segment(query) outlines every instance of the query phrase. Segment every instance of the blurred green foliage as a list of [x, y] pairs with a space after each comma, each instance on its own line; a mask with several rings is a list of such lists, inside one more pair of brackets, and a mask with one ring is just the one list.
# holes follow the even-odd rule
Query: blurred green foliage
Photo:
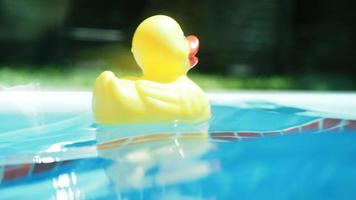
[[[354, 26], [356, 3], [346, 0], [333, 1], [329, 0], [292, 0], [288, 1], [272, 0], [227, 0], [223, 1], [201, 0], [192, 1], [184, 0], [175, 1], [153, 0], [128, 1], [118, 0], [87, 1], [83, 0], [15, 0], [0, 0], [0, 69], [0, 83], [11, 83], [12, 79], [5, 78], [10, 74], [30, 81], [31, 71], [42, 74], [58, 77], [68, 73], [69, 78], [73, 73], [84, 78], [72, 77], [74, 86], [88, 86], [87, 79], [93, 79], [102, 68], [111, 68], [115, 70], [132, 71], [136, 66], [130, 52], [131, 37], [137, 25], [145, 18], [157, 14], [165, 14], [174, 17], [181, 25], [186, 34], [197, 34], [201, 41], [201, 49], [199, 53], [200, 62], [196, 71], [207, 74], [193, 76], [208, 88], [287, 89], [309, 89], [318, 90], [337, 89], [352, 90], [356, 89], [356, 80], [352, 76], [356, 71], [356, 26]], [[10, 70], [3, 66], [12, 66]], [[45, 78], [38, 78], [47, 83]]]

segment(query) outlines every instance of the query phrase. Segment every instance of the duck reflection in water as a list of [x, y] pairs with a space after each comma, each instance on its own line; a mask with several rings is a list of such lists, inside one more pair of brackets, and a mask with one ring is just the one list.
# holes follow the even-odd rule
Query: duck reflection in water
[[182, 197], [185, 194], [177, 188], [167, 189], [172, 186], [179, 184], [198, 180], [209, 175], [213, 171], [219, 169], [218, 161], [210, 160], [204, 160], [200, 159], [203, 155], [213, 148], [213, 144], [208, 141], [207, 127], [196, 132], [172, 133], [167, 133], [153, 134], [128, 138], [122, 138], [99, 143], [97, 147], [100, 156], [114, 161], [114, 164], [110, 166], [106, 169], [107, 175], [115, 185], [116, 191], [122, 195], [132, 192], [133, 193], [140, 191], [149, 190], [160, 188], [165, 191], [159, 192], [158, 196], [163, 197], [165, 193], [174, 193]]

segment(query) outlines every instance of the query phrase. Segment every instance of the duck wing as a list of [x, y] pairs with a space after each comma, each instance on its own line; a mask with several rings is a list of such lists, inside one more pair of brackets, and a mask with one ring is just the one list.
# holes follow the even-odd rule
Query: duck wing
[[178, 89], [176, 83], [162, 83], [154, 82], [146, 80], [137, 80], [136, 83], [136, 87], [139, 94], [142, 100], [148, 109], [162, 112], [166, 114], [180, 112], [180, 97]]
[[137, 90], [147, 107], [155, 110], [159, 110], [167, 114], [172, 113], [176, 115], [182, 116], [185, 118], [189, 116], [193, 117], [203, 112], [208, 107], [208, 103], [202, 90], [193, 82], [189, 78], [185, 77], [182, 77], [171, 83], [159, 83], [145, 80], [141, 80], [137, 81]]

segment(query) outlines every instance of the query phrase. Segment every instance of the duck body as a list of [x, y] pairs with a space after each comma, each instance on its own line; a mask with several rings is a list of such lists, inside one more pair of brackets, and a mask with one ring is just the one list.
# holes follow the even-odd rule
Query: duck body
[[210, 108], [209, 103], [203, 91], [193, 82], [186, 76], [179, 77], [176, 81], [168, 83], [159, 83], [152, 81], [141, 79], [134, 80], [117, 78], [112, 72], [106, 71], [99, 76], [96, 82], [94, 92], [93, 107], [97, 123], [109, 124], [124, 123], [133, 123], [172, 122], [176, 120], [186, 123], [193, 123], [206, 120], [210, 117]]
[[100, 74], [95, 83], [93, 95], [93, 110], [95, 121], [100, 124], [146, 123], [173, 122], [177, 120], [184, 123], [194, 123], [206, 120], [210, 118], [210, 105], [202, 89], [186, 76], [187, 71], [197, 63], [197, 59], [195, 56], [197, 49], [196, 44], [198, 40], [193, 37], [186, 38], [177, 22], [168, 16], [158, 15], [149, 18], [143, 21], [136, 30], [133, 40], [132, 47], [132, 52], [136, 61], [142, 70], [143, 74], [141, 77], [117, 78], [113, 72], [107, 71]]

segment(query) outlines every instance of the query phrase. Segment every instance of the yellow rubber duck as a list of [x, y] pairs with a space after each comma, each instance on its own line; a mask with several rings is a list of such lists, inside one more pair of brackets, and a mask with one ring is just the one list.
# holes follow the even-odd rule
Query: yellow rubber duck
[[185, 37], [178, 23], [173, 19], [167, 16], [161, 15], [157, 15], [148, 18], [139, 25], [135, 32], [132, 43], [132, 52], [137, 63], [142, 70], [142, 77], [131, 77], [117, 78], [114, 73], [110, 71], [106, 71], [100, 74], [95, 83], [93, 95], [93, 109], [95, 121], [101, 124], [146, 123], [180, 121], [184, 123], [194, 123], [203, 121], [209, 119], [211, 114], [209, 103], [202, 89], [187, 77], [187, 71], [198, 63], [196, 55], [199, 45], [198, 39], [194, 36]]

